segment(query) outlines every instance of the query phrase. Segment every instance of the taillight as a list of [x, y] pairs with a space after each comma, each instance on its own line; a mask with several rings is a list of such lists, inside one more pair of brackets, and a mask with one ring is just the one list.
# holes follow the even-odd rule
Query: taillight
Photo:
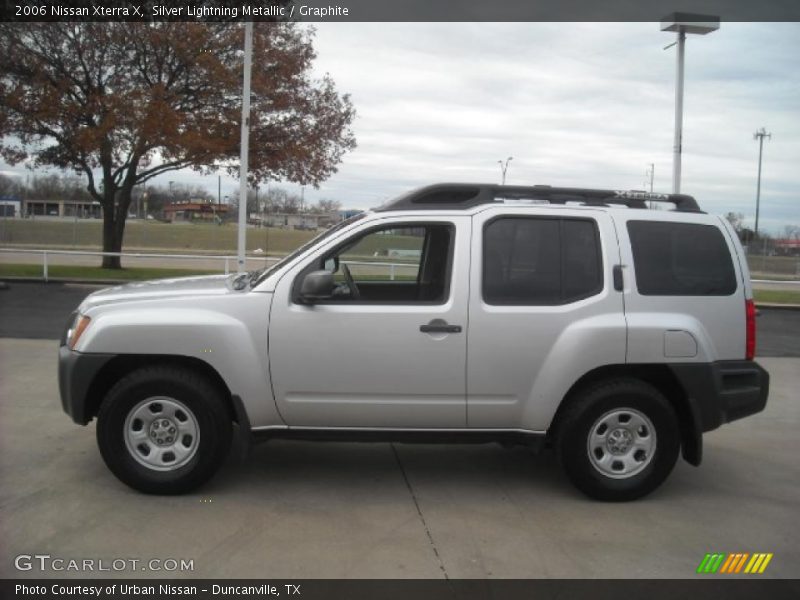
[[753, 360], [755, 354], [756, 340], [756, 316], [754, 300], [749, 298], [746, 302], [746, 360]]

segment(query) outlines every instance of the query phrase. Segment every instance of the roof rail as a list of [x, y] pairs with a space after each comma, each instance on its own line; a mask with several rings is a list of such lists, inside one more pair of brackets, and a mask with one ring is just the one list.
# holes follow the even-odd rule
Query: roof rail
[[703, 212], [692, 196], [681, 194], [666, 194], [627, 190], [609, 190], [554, 187], [546, 185], [522, 186], [505, 186], [490, 184], [440, 183], [416, 189], [386, 203], [374, 210], [378, 211], [401, 210], [426, 210], [467, 209], [486, 204], [501, 203], [507, 200], [548, 202], [552, 204], [565, 204], [569, 202], [576, 202], [591, 206], [607, 206], [613, 204], [625, 205], [630, 208], [647, 209], [647, 202], [665, 202], [674, 204], [677, 212]]

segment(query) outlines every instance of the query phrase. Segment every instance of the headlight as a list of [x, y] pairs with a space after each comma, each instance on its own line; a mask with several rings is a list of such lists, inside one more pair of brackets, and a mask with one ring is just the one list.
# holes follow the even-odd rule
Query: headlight
[[83, 315], [77, 315], [75, 320], [68, 330], [66, 336], [67, 344], [70, 349], [74, 349], [75, 346], [91, 320], [90, 317]]

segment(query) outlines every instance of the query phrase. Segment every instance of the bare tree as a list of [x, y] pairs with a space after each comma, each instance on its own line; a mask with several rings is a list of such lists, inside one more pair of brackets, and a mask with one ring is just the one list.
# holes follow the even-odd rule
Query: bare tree
[[794, 225], [784, 225], [783, 238], [787, 240], [795, 240], [800, 239], [800, 226]]
[[743, 228], [744, 216], [742, 213], [728, 212], [725, 217], [737, 233], [741, 232]]
[[323, 213], [328, 213], [335, 212], [341, 210], [342, 205], [339, 201], [331, 199], [320, 199], [317, 203], [312, 209], [314, 212]]

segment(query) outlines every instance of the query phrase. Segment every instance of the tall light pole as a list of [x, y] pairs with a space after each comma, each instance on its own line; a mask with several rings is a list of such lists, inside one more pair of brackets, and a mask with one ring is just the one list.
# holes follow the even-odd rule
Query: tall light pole
[[661, 20], [661, 31], [677, 32], [677, 39], [675, 43], [669, 45], [665, 49], [677, 44], [676, 71], [675, 116], [673, 152], [673, 180], [672, 191], [676, 194], [680, 192], [681, 174], [682, 141], [683, 104], [684, 82], [684, 61], [686, 33], [704, 35], [718, 29], [720, 20], [718, 16], [703, 15], [686, 13], [672, 13]]
[[506, 181], [506, 176], [508, 168], [509, 162], [514, 159], [510, 155], [505, 161], [501, 160], [497, 161], [500, 166], [501, 172], [501, 185], [505, 185]]
[[754, 237], [758, 236], [759, 215], [761, 178], [762, 168], [763, 142], [765, 137], [771, 139], [771, 133], [767, 133], [764, 127], [754, 133], [754, 139], [759, 140], [759, 154], [758, 169], [757, 188], [756, 207]]
[[240, 193], [238, 223], [237, 256], [238, 273], [245, 272], [246, 228], [248, 163], [249, 153], [249, 127], [250, 105], [253, 22], [245, 22], [244, 72], [243, 79], [243, 94], [241, 127], [240, 172]]

